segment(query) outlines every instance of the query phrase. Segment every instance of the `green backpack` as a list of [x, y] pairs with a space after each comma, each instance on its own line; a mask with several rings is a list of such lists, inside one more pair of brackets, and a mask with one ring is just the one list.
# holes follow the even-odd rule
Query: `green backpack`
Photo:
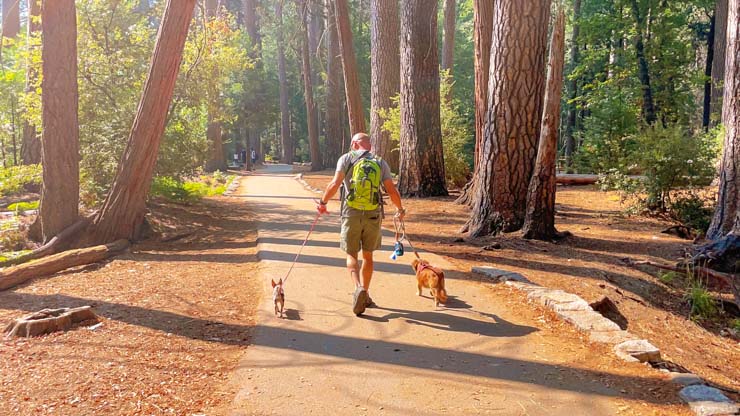
[[359, 210], [366, 211], [376, 211], [381, 204], [381, 195], [380, 190], [382, 174], [381, 159], [374, 156], [370, 157], [364, 157], [370, 152], [365, 152], [351, 164], [346, 173], [352, 172], [349, 182], [349, 188], [347, 191], [346, 202], [349, 207]]

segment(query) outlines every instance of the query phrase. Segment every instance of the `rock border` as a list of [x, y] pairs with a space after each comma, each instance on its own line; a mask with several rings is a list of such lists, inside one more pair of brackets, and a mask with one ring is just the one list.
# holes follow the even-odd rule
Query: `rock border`
[[[501, 283], [526, 294], [530, 302], [537, 303], [552, 311], [561, 319], [573, 325], [580, 331], [588, 335], [591, 342], [612, 345], [614, 354], [621, 359], [628, 362], [656, 363], [661, 361], [660, 350], [649, 342], [621, 329], [617, 324], [597, 312], [581, 297], [561, 290], [547, 288], [535, 284], [519, 273], [487, 266], [474, 266], [471, 272], [490, 278], [496, 283]], [[679, 393], [680, 398], [687, 403], [693, 412], [698, 416], [729, 415], [740, 412], [740, 407], [717, 389], [709, 386], [697, 375], [690, 373], [679, 373], [662, 370], [668, 372], [668, 380], [677, 385], [685, 386]]]
[[319, 194], [323, 194], [324, 191], [320, 189], [316, 188], [312, 186], [306, 181], [303, 178], [303, 173], [299, 173], [293, 178], [300, 183], [308, 190], [315, 193]]
[[234, 175], [234, 177], [228, 185], [226, 191], [224, 191], [222, 195], [225, 196], [229, 196], [234, 194], [239, 187], [240, 183], [240, 179], [241, 177], [237, 175]]

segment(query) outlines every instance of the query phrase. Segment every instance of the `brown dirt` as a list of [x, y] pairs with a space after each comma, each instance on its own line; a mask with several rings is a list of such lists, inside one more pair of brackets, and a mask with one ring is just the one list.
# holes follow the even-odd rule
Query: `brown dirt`
[[[617, 195], [587, 187], [558, 187], [556, 225], [560, 231], [570, 231], [575, 235], [557, 243], [524, 240], [516, 233], [468, 243], [460, 240], [459, 230], [469, 217], [469, 209], [454, 203], [455, 197], [404, 200], [407, 213], [406, 231], [416, 247], [445, 256], [452, 262], [462, 268], [485, 264], [522, 273], [535, 283], [576, 293], [591, 303], [605, 295], [612, 299], [627, 319], [629, 331], [647, 339], [660, 348], [664, 359], [679, 365], [720, 387], [735, 391], [740, 390], [740, 346], [736, 340], [719, 335], [728, 319], [697, 323], [688, 318], [689, 312], [682, 283], [663, 284], [648, 268], [644, 271], [625, 266], [620, 260], [625, 257], [673, 262], [682, 257], [692, 243], [660, 232], [671, 224], [659, 219], [636, 216], [625, 216]], [[333, 172], [304, 173], [304, 179], [313, 187], [324, 188]], [[501, 249], [488, 251], [481, 248], [496, 242], [501, 243]], [[739, 395], [729, 393], [736, 401]]]
[[151, 241], [135, 245], [130, 251], [104, 264], [92, 266], [33, 281], [12, 291], [0, 292], [0, 323], [4, 324], [29, 312], [49, 307], [67, 307], [91, 305], [102, 318], [102, 326], [92, 330], [82, 327], [68, 332], [27, 339], [0, 340], [0, 415], [46, 414], [63, 415], [101, 414], [163, 414], [224, 413], [234, 394], [222, 387], [249, 343], [260, 292], [253, 271], [257, 268], [255, 248], [256, 232], [243, 202], [218, 196], [191, 206], [158, 203], [152, 204], [152, 222], [167, 235], [177, 235], [187, 229], [193, 234], [169, 243]]

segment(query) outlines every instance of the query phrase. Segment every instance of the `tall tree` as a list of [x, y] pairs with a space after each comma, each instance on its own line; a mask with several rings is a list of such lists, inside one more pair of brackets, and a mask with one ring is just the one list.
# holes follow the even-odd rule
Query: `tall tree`
[[342, 121], [343, 113], [343, 81], [341, 57], [341, 52], [339, 47], [338, 34], [334, 12], [334, 0], [325, 0], [326, 18], [326, 33], [325, 37], [327, 56], [325, 88], [326, 92], [326, 138], [327, 146], [325, 164], [331, 166], [335, 164], [344, 150], [344, 130]]
[[[226, 170], [227, 166], [223, 146], [223, 127], [220, 118], [220, 91], [214, 88], [209, 91], [208, 118], [206, 133], [210, 148], [210, 157], [206, 165], [206, 171]], [[208, 21], [211, 22], [219, 18], [219, 4], [218, 0], [206, 0], [205, 5], [206, 16]]]
[[20, 0], [2, 0], [2, 37], [9, 38], [16, 38], [20, 31]]
[[366, 132], [366, 127], [363, 106], [360, 91], [360, 87], [357, 69], [357, 65], [353, 43], [353, 38], [347, 0], [335, 0], [335, 14], [344, 75], [345, 91], [351, 135], [361, 132]]
[[705, 74], [702, 122], [702, 127], [707, 131], [711, 122], [711, 102], [713, 85], [712, 78], [712, 70], [714, 62], [714, 50], [716, 23], [715, 15], [713, 13], [710, 19], [710, 27], [707, 36], [707, 52], [704, 75]]
[[[158, 152], [165, 126], [167, 115], [180, 66], [184, 46], [195, 5], [195, 0], [167, 0], [156, 41], [151, 61], [151, 66], [128, 140], [115, 180], [94, 222], [93, 240], [97, 242], [109, 242], [121, 239], [135, 240], [139, 235], [146, 211], [145, 202], [151, 183]], [[56, 2], [43, 2], [47, 4]]]
[[642, 103], [642, 116], [645, 122], [652, 125], [657, 119], [651, 84], [651, 79], [648, 61], [645, 52], [644, 34], [646, 29], [646, 19], [645, 14], [641, 8], [638, 0], [631, 0], [632, 13], [636, 26], [636, 31], [634, 37], [635, 50], [638, 63], [638, 75], [641, 85], [643, 98]]
[[[262, 52], [262, 36], [260, 32], [260, 21], [257, 8], [258, 0], [243, 0], [244, 24], [250, 40], [249, 45], [250, 49], [248, 55], [255, 64], [255, 71], [249, 71], [247, 82], [257, 83], [256, 88], [245, 92], [247, 105], [244, 116], [244, 132], [246, 136], [245, 148], [249, 154], [253, 148], [258, 149], [259, 158], [263, 157], [261, 149], [261, 133], [264, 127], [260, 120], [250, 116], [254, 113], [258, 112], [261, 107], [266, 91], [264, 84], [264, 66]], [[252, 168], [251, 163], [251, 157], [247, 157], [245, 162], [248, 170]]]
[[[480, 164], [480, 150], [484, 132], [485, 122], [485, 117], [487, 110], [489, 67], [491, 50], [491, 43], [493, 27], [493, 13], [495, 1], [481, 0], [474, 0], [474, 83], [475, 105], [475, 145], [473, 178], [466, 186], [456, 202], [465, 205], [472, 205]], [[468, 231], [464, 228], [463, 232]]]
[[44, 76], [42, 80], [42, 114], [43, 132], [42, 136], [43, 182], [39, 215], [43, 240], [47, 242], [63, 230], [76, 222], [79, 216], [79, 136], [78, 113], [77, 56], [77, 25], [75, 4], [74, 0], [44, 1], [41, 13], [42, 19], [42, 65]]
[[545, 106], [542, 119], [538, 151], [534, 171], [531, 178], [528, 190], [526, 215], [523, 230], [523, 237], [529, 239], [549, 240], [558, 236], [555, 224], [556, 168], [558, 137], [563, 80], [565, 15], [561, 7], [553, 25], [548, 66], [547, 84], [545, 95]]
[[310, 18], [310, 13], [308, 0], [301, 0], [299, 3], [300, 11], [299, 15], [301, 20], [301, 37], [304, 91], [309, 139], [309, 144], [311, 159], [311, 171], [318, 171], [323, 169], [323, 162], [319, 147], [319, 138], [317, 109], [313, 95], [313, 84], [310, 55], [309, 52], [309, 32], [308, 27]]
[[440, 120], [440, 86], [437, 47], [437, 1], [431, 2], [424, 0], [406, 0], [401, 13], [401, 62], [400, 111], [401, 119], [400, 146], [401, 150], [399, 188], [400, 193], [405, 196], [423, 197], [447, 195]]
[[[567, 119], [565, 129], [565, 151], [566, 163], [569, 172], [572, 172], [573, 156], [576, 147], [575, 134], [578, 107], [575, 101], [578, 94], [578, 78], [572, 76], [570, 80], [567, 115]], [[580, 47], [579, 42], [580, 30], [581, 0], [574, 0], [573, 5], [573, 27], [571, 35], [570, 54], [570, 66], [572, 72], [579, 64], [580, 56]]]
[[710, 239], [717, 240], [729, 234], [740, 235], [740, 0], [729, 0], [728, 7], [725, 70], [722, 121], [726, 130], [722, 161], [720, 169], [720, 180], [718, 200], [713, 219], [707, 234]]
[[721, 120], [723, 113], [722, 107], [723, 87], [723, 83], [725, 78], [726, 52], [726, 48], [728, 21], [728, 0], [716, 0], [714, 16], [714, 36], [713, 59], [711, 74], [712, 83], [711, 104], [710, 103], [711, 112], [715, 117], [714, 124]]
[[400, 58], [399, 54], [400, 38], [400, 25], [398, 0], [372, 0], [370, 4], [371, 10], [371, 98], [370, 131], [373, 151], [388, 162], [392, 171], [398, 172], [399, 162], [398, 152], [394, 151], [390, 133], [382, 129], [382, 120], [379, 114], [379, 110], [393, 107], [392, 98], [400, 92]]
[[483, 141], [481, 147], [480, 167], [469, 227], [471, 237], [520, 230], [525, 216], [527, 190], [534, 166], [537, 144], [539, 137], [545, 82], [545, 55], [547, 48], [547, 36], [550, 13], [550, 0], [498, 0], [494, 6], [493, 31], [490, 64], [488, 103]]
[[[41, 142], [38, 137], [37, 127], [27, 119], [23, 121], [21, 152], [21, 156], [23, 164], [36, 164], [41, 162]], [[28, 0], [28, 5], [29, 19], [27, 27], [27, 45], [29, 52], [35, 47], [35, 40], [41, 29], [40, 17], [41, 13], [41, 0]], [[32, 92], [36, 87], [38, 80], [38, 72], [32, 61], [30, 52], [26, 64], [26, 84], [25, 89], [26, 93]]]
[[294, 157], [294, 148], [290, 132], [290, 112], [288, 102], [287, 79], [283, 27], [283, 0], [279, 0], [276, 4], [277, 36], [278, 60], [278, 72], [280, 96], [281, 126], [281, 136], [282, 158], [282, 163], [292, 164]]
[[456, 0], [444, 0], [444, 33], [442, 53], [442, 61], [441, 66], [443, 70], [448, 70], [451, 74], [453, 69], [454, 59], [455, 30], [457, 13]]

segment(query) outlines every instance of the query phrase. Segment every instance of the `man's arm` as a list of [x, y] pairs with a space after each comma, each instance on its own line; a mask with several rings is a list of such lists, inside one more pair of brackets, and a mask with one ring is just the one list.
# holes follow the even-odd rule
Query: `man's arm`
[[345, 175], [343, 171], [336, 171], [334, 176], [332, 180], [328, 185], [320, 201], [321, 205], [326, 205], [336, 193], [339, 189], [343, 181]]
[[400, 195], [392, 179], [386, 179], [383, 184], [388, 194], [390, 199], [393, 204], [397, 209], [397, 216], [402, 220], [405, 214], [405, 210], [403, 207]]

